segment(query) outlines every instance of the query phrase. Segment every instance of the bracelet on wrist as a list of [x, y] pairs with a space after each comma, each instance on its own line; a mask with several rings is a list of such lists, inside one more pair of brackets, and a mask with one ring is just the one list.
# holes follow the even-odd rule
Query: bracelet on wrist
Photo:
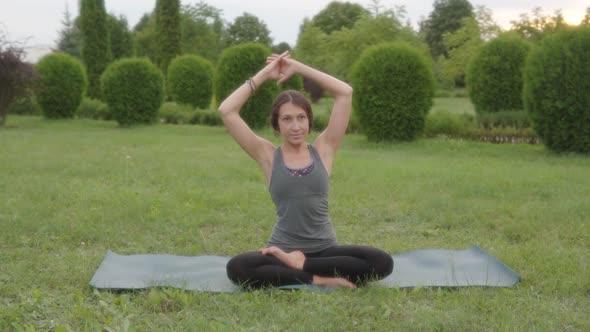
[[246, 83], [249, 85], [252, 91], [252, 93], [256, 93], [255, 92], [257, 88], [255, 83], [253, 79], [252, 78], [248, 78], [245, 82]]

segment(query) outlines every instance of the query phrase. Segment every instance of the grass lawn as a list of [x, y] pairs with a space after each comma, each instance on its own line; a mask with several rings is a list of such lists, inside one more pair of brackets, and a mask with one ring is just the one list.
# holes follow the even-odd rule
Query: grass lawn
[[[304, 291], [260, 291], [236, 294], [214, 294], [161, 289], [124, 293], [97, 292], [87, 285], [108, 249], [121, 254], [166, 253], [181, 255], [231, 255], [261, 247], [268, 238], [276, 216], [260, 170], [220, 127], [160, 125], [121, 129], [115, 123], [82, 120], [48, 121], [33, 117], [10, 116], [6, 127], [0, 131], [0, 331], [22, 330], [93, 331], [279, 331], [507, 330], [514, 331], [547, 330], [590, 331], [590, 158], [577, 155], [556, 155], [534, 145], [497, 145], [459, 140], [425, 139], [410, 143], [386, 144], [369, 143], [360, 135], [347, 136], [337, 157], [332, 177], [331, 213], [340, 243], [373, 245], [393, 253], [425, 248], [466, 249], [471, 243], [480, 246], [518, 272], [524, 279], [514, 288], [418, 289], [406, 290], [386, 289], [375, 286], [354, 290], [339, 290], [326, 296]], [[260, 134], [275, 140], [270, 130]]]
[[458, 114], [463, 113], [471, 114], [475, 115], [475, 109], [469, 98], [461, 97], [450, 97], [446, 98], [434, 98], [434, 103], [431, 112], [444, 111]]

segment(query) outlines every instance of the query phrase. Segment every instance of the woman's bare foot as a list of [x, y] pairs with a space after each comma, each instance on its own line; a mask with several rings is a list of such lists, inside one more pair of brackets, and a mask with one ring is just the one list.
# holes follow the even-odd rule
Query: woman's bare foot
[[351, 282], [346, 279], [337, 277], [323, 277], [315, 275], [314, 274], [312, 284], [314, 285], [321, 286], [334, 287], [338, 288], [342, 287], [349, 288], [358, 288], [355, 284]]
[[264, 248], [259, 251], [263, 254], [266, 255], [270, 254], [274, 256], [291, 268], [298, 270], [303, 270], [304, 263], [306, 258], [302, 251], [295, 251], [288, 253], [285, 252], [281, 249], [275, 246], [271, 246], [273, 247]]

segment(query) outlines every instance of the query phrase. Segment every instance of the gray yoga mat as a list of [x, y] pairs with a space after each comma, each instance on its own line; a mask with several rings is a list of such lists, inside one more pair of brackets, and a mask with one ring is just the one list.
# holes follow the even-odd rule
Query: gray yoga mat
[[[235, 292], [241, 290], [227, 278], [225, 266], [230, 257], [222, 256], [180, 256], [160, 254], [136, 255], [120, 255], [109, 251], [90, 282], [90, 286], [100, 289], [124, 290], [143, 289], [154, 287], [171, 287], [189, 290], [215, 292]], [[393, 255], [394, 269], [391, 275], [376, 283], [384, 287], [398, 288], [421, 287], [461, 287], [474, 286], [497, 287], [511, 287], [521, 279], [519, 275], [500, 261], [477, 246], [472, 246], [465, 250], [449, 250], [433, 249], [419, 250]], [[287, 289], [304, 288], [320, 292], [328, 290], [320, 287], [296, 285], [283, 287]]]

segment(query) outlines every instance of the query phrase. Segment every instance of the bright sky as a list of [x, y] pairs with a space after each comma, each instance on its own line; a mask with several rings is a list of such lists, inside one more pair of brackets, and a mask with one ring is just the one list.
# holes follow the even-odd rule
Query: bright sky
[[[28, 61], [35, 61], [50, 48], [54, 47], [61, 27], [66, 5], [75, 17], [78, 13], [78, 0], [0, 0], [0, 29], [7, 33], [10, 40], [26, 40], [29, 52]], [[285, 41], [293, 46], [296, 41], [300, 25], [305, 17], [311, 18], [333, 0], [208, 0], [207, 3], [222, 10], [224, 19], [231, 22], [234, 18], [247, 12], [255, 15], [265, 23], [271, 32], [274, 43]], [[539, 6], [543, 8], [545, 14], [551, 14], [559, 8], [568, 23], [578, 24], [584, 16], [586, 8], [590, 3], [586, 0], [470, 0], [473, 5], [484, 5], [492, 10], [495, 21], [504, 27], [509, 27], [510, 20], [517, 20], [520, 13], [531, 13], [533, 8]], [[105, 0], [105, 5], [108, 12], [126, 16], [132, 28], [144, 13], [152, 11], [155, 5], [155, 0]], [[381, 0], [381, 4], [387, 7], [398, 5], [405, 6], [408, 17], [414, 25], [423, 17], [427, 17], [432, 10], [433, 0]], [[372, 0], [347, 0], [366, 6], [370, 4]], [[198, 3], [200, 0], [181, 0], [181, 4]]]

